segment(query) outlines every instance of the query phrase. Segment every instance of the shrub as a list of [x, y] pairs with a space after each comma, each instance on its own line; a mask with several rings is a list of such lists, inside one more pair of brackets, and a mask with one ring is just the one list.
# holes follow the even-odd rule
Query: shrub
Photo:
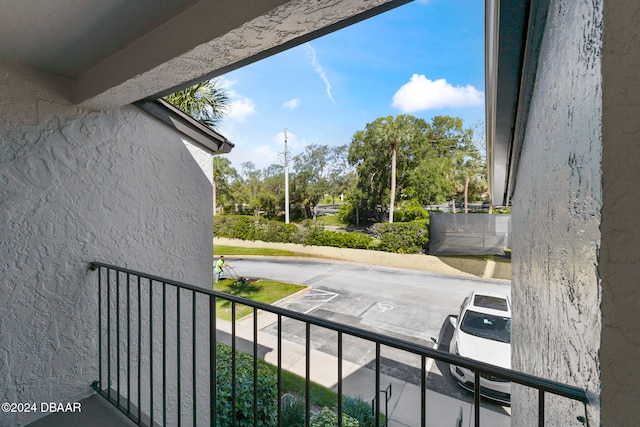
[[213, 234], [218, 237], [234, 238], [246, 240], [255, 240], [255, 220], [253, 216], [230, 215], [217, 215], [214, 220]]
[[[236, 352], [236, 369], [232, 373], [232, 353], [230, 348], [222, 344], [218, 344], [217, 349], [216, 370], [217, 368], [216, 389], [217, 396], [216, 405], [216, 410], [218, 425], [224, 427], [232, 425], [235, 418], [235, 425], [240, 427], [259, 426], [265, 427], [277, 425], [277, 377], [269, 367], [259, 360], [257, 378], [258, 378], [257, 393], [258, 398], [257, 413], [258, 419], [254, 421], [254, 392], [253, 357], [241, 352]], [[232, 374], [236, 377], [235, 415], [232, 410], [233, 397], [232, 392]]]
[[290, 427], [305, 427], [306, 419], [306, 405], [305, 401], [293, 398], [289, 399], [283, 399], [283, 402], [281, 412], [282, 425]]
[[347, 396], [343, 396], [343, 413], [348, 414], [359, 422], [359, 427], [375, 427], [375, 417], [373, 414], [371, 403], [365, 401], [360, 398], [355, 398]]
[[360, 232], [337, 232], [323, 230], [325, 231], [316, 232], [306, 235], [304, 242], [305, 245], [326, 246], [344, 248], [367, 249], [372, 240], [371, 236]]
[[303, 244], [317, 246], [326, 246], [344, 248], [367, 249], [372, 240], [371, 236], [360, 232], [337, 232], [324, 230], [324, 223], [320, 221], [305, 220], [302, 224], [303, 228], [301, 239]]
[[373, 232], [380, 240], [376, 250], [400, 253], [418, 253], [426, 251], [428, 242], [428, 228], [429, 220], [417, 220], [406, 223], [378, 223], [371, 227]]
[[[310, 424], [311, 427], [338, 427], [338, 418], [337, 414], [334, 410], [324, 407], [321, 413], [312, 420]], [[359, 427], [358, 421], [353, 418], [345, 413], [343, 413], [342, 426], [345, 427]]]
[[300, 233], [298, 227], [293, 224], [284, 224], [277, 221], [265, 220], [259, 220], [255, 226], [256, 231], [255, 234], [255, 240], [259, 240], [267, 242], [296, 243], [300, 240]]
[[409, 222], [417, 220], [429, 220], [430, 216], [428, 211], [420, 204], [416, 202], [410, 202], [405, 204], [398, 209], [394, 211], [394, 221], [401, 222]]

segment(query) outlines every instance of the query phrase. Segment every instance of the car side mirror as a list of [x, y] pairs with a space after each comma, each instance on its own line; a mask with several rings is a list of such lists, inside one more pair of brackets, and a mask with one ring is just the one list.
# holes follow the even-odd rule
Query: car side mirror
[[451, 325], [455, 328], [457, 327], [457, 316], [449, 316], [449, 321]]

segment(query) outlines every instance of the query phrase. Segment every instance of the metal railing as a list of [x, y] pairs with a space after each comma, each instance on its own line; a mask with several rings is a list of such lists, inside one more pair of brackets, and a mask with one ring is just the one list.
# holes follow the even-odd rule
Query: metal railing
[[[383, 346], [401, 350], [420, 357], [420, 420], [422, 427], [426, 425], [427, 360], [431, 359], [469, 369], [476, 375], [473, 387], [474, 426], [480, 426], [480, 375], [489, 375], [538, 390], [538, 426], [545, 426], [545, 395], [550, 394], [565, 397], [584, 405], [584, 415], [576, 418], [588, 426], [587, 410], [588, 394], [582, 389], [519, 372], [491, 365], [406, 341], [274, 306], [144, 273], [99, 262], [91, 262], [90, 270], [97, 270], [98, 292], [98, 328], [100, 335], [98, 346], [99, 377], [91, 386], [138, 425], [218, 425], [216, 410], [217, 352], [218, 336], [216, 300], [229, 301], [231, 308], [231, 372], [236, 372], [237, 348], [236, 307], [241, 304], [253, 309], [253, 419], [258, 420], [258, 310], [277, 315], [277, 396], [280, 403], [282, 395], [283, 319], [292, 319], [305, 324], [305, 419], [308, 427], [311, 417], [310, 382], [311, 325], [337, 332], [337, 403], [338, 427], [342, 427], [343, 409], [343, 337], [350, 336], [370, 342], [375, 346], [374, 372], [375, 378], [373, 409], [376, 414], [382, 414], [380, 390], [385, 390], [381, 384], [381, 350]], [[231, 379], [231, 414], [236, 414], [237, 385], [235, 375]], [[282, 402], [277, 407], [277, 425], [282, 426]], [[375, 416], [376, 427], [385, 423], [384, 417]]]

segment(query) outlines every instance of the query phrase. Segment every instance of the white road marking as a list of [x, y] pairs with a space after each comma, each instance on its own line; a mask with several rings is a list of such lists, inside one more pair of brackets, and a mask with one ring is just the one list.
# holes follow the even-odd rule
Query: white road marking
[[394, 307], [393, 305], [388, 303], [384, 303], [378, 302], [376, 305], [378, 309], [382, 312], [384, 312], [389, 311], [394, 309]]
[[322, 305], [336, 298], [340, 294], [336, 293], [322, 290], [318, 289], [313, 289], [307, 293], [303, 295], [302, 300], [312, 299], [318, 303], [316, 305], [304, 312], [304, 314], [308, 314]]

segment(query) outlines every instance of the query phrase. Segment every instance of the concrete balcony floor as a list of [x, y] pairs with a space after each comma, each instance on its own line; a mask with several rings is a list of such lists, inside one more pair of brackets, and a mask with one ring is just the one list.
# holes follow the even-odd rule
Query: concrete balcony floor
[[42, 418], [28, 425], [28, 427], [84, 427], [88, 426], [97, 427], [122, 427], [137, 426], [134, 422], [129, 419], [105, 399], [97, 394], [80, 401], [82, 410], [80, 413], [55, 413]]

